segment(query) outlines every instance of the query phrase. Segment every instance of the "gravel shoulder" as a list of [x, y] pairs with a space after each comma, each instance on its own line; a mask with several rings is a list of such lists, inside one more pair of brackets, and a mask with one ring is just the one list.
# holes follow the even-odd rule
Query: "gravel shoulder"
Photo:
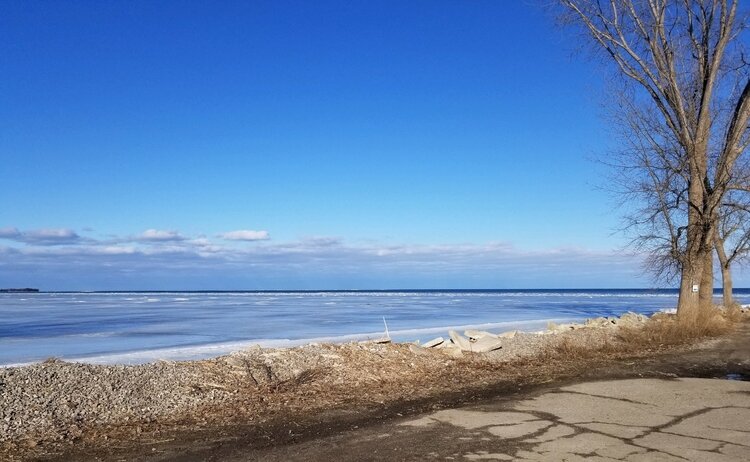
[[[584, 377], [681, 376], [701, 376], [731, 373], [750, 373], [746, 349], [736, 348], [739, 331], [748, 339], [749, 324], [746, 320], [733, 335], [683, 347], [661, 346], [623, 353], [607, 347], [618, 341], [618, 329], [595, 327], [565, 330], [553, 335], [518, 334], [502, 340], [502, 348], [489, 353], [464, 353], [399, 344], [358, 343], [338, 345], [311, 345], [288, 349], [251, 349], [207, 361], [161, 362], [139, 366], [98, 366], [52, 361], [25, 367], [0, 370], [0, 458], [11, 460], [226, 460], [237, 454], [296, 444], [393, 419], [445, 407], [519, 393]], [[595, 351], [596, 355], [569, 357], [571, 351]]]

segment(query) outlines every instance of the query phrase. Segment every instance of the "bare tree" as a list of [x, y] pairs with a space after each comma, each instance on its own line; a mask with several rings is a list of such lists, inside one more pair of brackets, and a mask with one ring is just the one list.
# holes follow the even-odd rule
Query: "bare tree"
[[[730, 186], [720, 210], [714, 242], [722, 274], [723, 306], [731, 306], [734, 302], [733, 298], [732, 265], [750, 256], [750, 199], [749, 194], [741, 189], [736, 189]], [[750, 181], [750, 175], [745, 168], [736, 168], [736, 175], [739, 179], [732, 184], [736, 185]]]
[[[625, 232], [631, 237], [631, 244], [638, 252], [648, 254], [644, 266], [658, 281], [672, 283], [678, 280], [685, 253], [686, 208], [687, 172], [680, 146], [672, 140], [652, 115], [639, 112], [639, 108], [633, 107], [628, 96], [623, 95], [617, 107], [628, 109], [615, 112], [612, 122], [621, 132], [620, 148], [601, 160], [611, 168], [610, 188], [626, 205], [635, 204], [625, 217]], [[745, 158], [745, 165], [736, 165], [734, 175], [719, 211], [714, 244], [722, 274], [723, 306], [730, 306], [733, 302], [732, 265], [750, 257], [750, 190], [745, 186], [750, 184], [750, 166]], [[702, 297], [713, 298], [713, 271], [704, 271], [704, 281], [700, 287], [706, 289]], [[713, 258], [705, 264], [713, 266]]]
[[678, 281], [686, 247], [688, 178], [685, 157], [681, 147], [673, 138], [670, 131], [663, 128], [657, 115], [635, 105], [630, 94], [626, 92], [621, 95], [613, 115], [612, 124], [620, 137], [619, 149], [601, 158], [602, 162], [610, 167], [611, 174], [607, 187], [620, 199], [622, 207], [628, 211], [624, 216], [624, 231], [631, 239], [630, 243], [637, 253], [648, 255], [643, 266], [659, 282], [670, 284]]
[[[736, 162], [748, 144], [748, 120], [750, 116], [750, 85], [742, 52], [741, 34], [745, 29], [744, 21], [738, 20], [738, 0], [559, 0], [567, 13], [566, 18], [573, 24], [581, 27], [598, 50], [615, 65], [624, 85], [633, 89], [631, 107], [639, 109], [631, 116], [648, 115], [648, 124], [658, 121], [660, 136], [678, 147], [681, 182], [687, 188], [662, 199], [670, 211], [658, 213], [663, 225], [673, 230], [664, 241], [677, 248], [680, 285], [678, 312], [681, 318], [692, 318], [711, 306], [714, 240], [720, 208], [727, 192]], [[683, 214], [685, 221], [679, 225], [666, 222]]]

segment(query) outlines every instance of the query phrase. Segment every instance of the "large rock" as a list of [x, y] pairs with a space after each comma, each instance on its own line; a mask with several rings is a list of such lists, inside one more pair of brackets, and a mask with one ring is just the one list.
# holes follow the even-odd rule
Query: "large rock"
[[443, 337], [438, 337], [436, 338], [431, 340], [427, 342], [422, 346], [425, 348], [431, 348], [436, 347], [444, 343], [444, 341]]
[[497, 335], [493, 334], [489, 332], [476, 330], [472, 329], [467, 329], [469, 330], [464, 331], [464, 335], [471, 340], [477, 340], [486, 337], [497, 338]]
[[631, 312], [627, 312], [620, 317], [617, 324], [620, 326], [632, 326], [644, 323], [649, 319], [644, 315]]
[[472, 351], [480, 353], [483, 353], [492, 351], [497, 350], [502, 348], [502, 340], [495, 338], [485, 337], [480, 339], [476, 342], [471, 345]]
[[453, 343], [458, 346], [461, 350], [468, 351], [472, 351], [472, 345], [469, 339], [462, 336], [452, 329], [449, 333], [449, 336]]
[[494, 336], [490, 337], [488, 336], [484, 336], [473, 342], [454, 331], [450, 331], [449, 335], [453, 343], [459, 348], [464, 351], [480, 353], [488, 352], [502, 348], [502, 341]]

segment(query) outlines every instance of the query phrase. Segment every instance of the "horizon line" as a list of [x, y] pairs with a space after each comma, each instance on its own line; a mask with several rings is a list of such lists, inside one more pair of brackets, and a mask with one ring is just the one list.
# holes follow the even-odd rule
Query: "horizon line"
[[[330, 293], [361, 292], [380, 292], [384, 293], [391, 292], [498, 292], [521, 291], [678, 291], [679, 287], [637, 287], [619, 288], [615, 287], [603, 288], [580, 287], [580, 288], [458, 288], [399, 288], [377, 289], [205, 289], [199, 290], [191, 289], [187, 290], [175, 289], [142, 289], [124, 290], [120, 289], [76, 290], [40, 290], [32, 292], [0, 292], [1, 293], [31, 294], [38, 293]], [[733, 290], [750, 290], [750, 287], [737, 287]], [[721, 293], [721, 287], [716, 287], [713, 291]], [[2, 291], [7, 289], [0, 289]]]

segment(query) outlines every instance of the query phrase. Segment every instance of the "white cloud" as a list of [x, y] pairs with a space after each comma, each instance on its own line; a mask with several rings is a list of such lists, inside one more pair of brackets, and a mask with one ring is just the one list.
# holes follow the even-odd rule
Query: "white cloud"
[[250, 230], [237, 230], [224, 233], [219, 235], [219, 237], [226, 240], [243, 241], [253, 241], [268, 240], [270, 237], [268, 231], [260, 230], [262, 231]]
[[326, 248], [344, 245], [342, 239], [337, 237], [326, 237], [316, 236], [304, 239], [301, 243], [302, 245], [313, 248]]
[[29, 237], [35, 239], [74, 239], [79, 236], [73, 231], [69, 229], [61, 228], [50, 228], [48, 229], [43, 229], [28, 231], [24, 234]]
[[5, 228], [0, 228], [0, 238], [7, 239], [16, 239], [21, 236], [20, 232], [17, 228], [13, 227], [3, 227]]
[[130, 274], [141, 288], [154, 288], [154, 276], [173, 278], [179, 284], [178, 272], [209, 284], [218, 281], [231, 281], [239, 287], [255, 288], [308, 286], [327, 287], [422, 287], [475, 286], [488, 287], [597, 286], [613, 280], [619, 286], [631, 284], [639, 271], [639, 258], [611, 252], [572, 248], [524, 250], [502, 242], [479, 244], [411, 245], [371, 241], [348, 242], [336, 237], [310, 237], [295, 241], [269, 241], [268, 231], [240, 230], [220, 234], [216, 237], [229, 241], [267, 241], [244, 246], [215, 242], [203, 235], [187, 237], [174, 230], [149, 229], [140, 234], [121, 237], [113, 236], [101, 239], [79, 235], [67, 228], [49, 228], [26, 231], [11, 227], [0, 228], [0, 238], [25, 244], [0, 248], [0, 278], [48, 274], [49, 280], [73, 278], [68, 272], [76, 269], [78, 281], [93, 280], [102, 275]]
[[174, 284], [182, 284], [182, 277], [208, 285], [232, 281], [242, 288], [289, 288], [304, 284], [327, 288], [372, 287], [382, 286], [397, 287], [571, 287], [611, 285], [634, 285], [639, 273], [639, 258], [608, 252], [599, 252], [582, 249], [545, 249], [526, 251], [503, 243], [443, 245], [379, 245], [374, 242], [351, 244], [339, 239], [317, 238], [297, 241], [238, 247], [220, 247], [202, 239], [138, 244], [131, 246], [83, 240], [68, 246], [26, 246], [19, 248], [0, 248], [0, 252], [13, 257], [0, 259], [0, 277], [23, 274], [36, 277], [44, 273], [52, 279], [74, 267], [80, 280], [93, 280], [105, 274], [128, 274], [139, 288], [157, 288], [158, 278], [174, 278]]
[[0, 229], [0, 238], [7, 239], [28, 244], [37, 245], [58, 245], [75, 243], [80, 240], [80, 236], [71, 229], [63, 228], [47, 228], [24, 231], [20, 231], [14, 227], [6, 227]]
[[[172, 286], [190, 288], [189, 284], [205, 284], [199, 287], [232, 285], [241, 288], [274, 288], [315, 287], [320, 288], [383, 287], [573, 287], [611, 285], [635, 285], [639, 272], [639, 258], [612, 252], [581, 249], [541, 249], [533, 251], [518, 249], [506, 243], [423, 245], [408, 245], [373, 242], [350, 243], [338, 238], [317, 237], [288, 242], [269, 242], [248, 246], [220, 246], [205, 238], [189, 239], [174, 231], [148, 230], [137, 238], [103, 240], [82, 237], [66, 245], [30, 245], [0, 248], [0, 278], [25, 276], [35, 278], [45, 277], [50, 281], [69, 278], [68, 287], [75, 287], [79, 282], [111, 277], [101, 288], [123, 288], [116, 275], [129, 274], [129, 287], [150, 288], [162, 287], [158, 281], [171, 281]], [[13, 229], [3, 228], [0, 235], [15, 236]], [[63, 237], [71, 234], [63, 232], [36, 234]], [[72, 267], [76, 267], [77, 275], [67, 272]], [[50, 286], [42, 281], [36, 285]]]
[[169, 230], [164, 230], [148, 229], [141, 234], [137, 239], [142, 241], [159, 242], [167, 242], [184, 241], [186, 238], [177, 231]]
[[130, 246], [105, 246], [98, 249], [98, 253], [102, 255], [129, 255], [134, 254], [138, 251], [134, 247]]

